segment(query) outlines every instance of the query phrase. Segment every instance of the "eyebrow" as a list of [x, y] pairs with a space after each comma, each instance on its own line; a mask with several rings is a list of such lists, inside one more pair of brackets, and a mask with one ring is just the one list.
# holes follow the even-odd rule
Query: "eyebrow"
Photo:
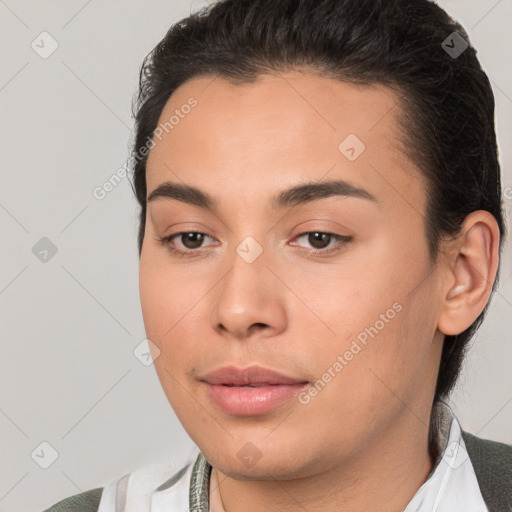
[[[271, 207], [278, 208], [294, 207], [324, 198], [335, 196], [359, 198], [375, 202], [378, 202], [376, 198], [366, 190], [358, 187], [344, 180], [332, 180], [319, 183], [307, 183], [296, 185], [279, 193], [271, 199]], [[148, 195], [147, 202], [154, 201], [161, 198], [172, 199], [188, 204], [211, 210], [215, 210], [219, 207], [217, 201], [210, 195], [194, 186], [167, 181], [161, 184]]]

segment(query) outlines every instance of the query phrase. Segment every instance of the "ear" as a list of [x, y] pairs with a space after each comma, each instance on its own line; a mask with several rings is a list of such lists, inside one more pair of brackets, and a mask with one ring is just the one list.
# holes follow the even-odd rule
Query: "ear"
[[477, 210], [468, 215], [464, 221], [460, 236], [449, 242], [448, 259], [448, 277], [442, 291], [443, 300], [438, 321], [438, 330], [447, 335], [455, 335], [461, 333], [471, 325], [484, 308], [489, 298], [496, 275], [499, 261], [499, 246], [500, 234], [498, 225], [492, 214], [483, 210]]

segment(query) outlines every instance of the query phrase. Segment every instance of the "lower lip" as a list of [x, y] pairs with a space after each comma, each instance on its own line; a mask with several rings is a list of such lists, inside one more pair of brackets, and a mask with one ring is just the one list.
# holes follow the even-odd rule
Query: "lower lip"
[[205, 383], [207, 393], [214, 403], [227, 413], [237, 415], [248, 416], [262, 414], [269, 412], [285, 401], [298, 394], [308, 383], [273, 385], [254, 387], [247, 386], [243, 387], [216, 385]]

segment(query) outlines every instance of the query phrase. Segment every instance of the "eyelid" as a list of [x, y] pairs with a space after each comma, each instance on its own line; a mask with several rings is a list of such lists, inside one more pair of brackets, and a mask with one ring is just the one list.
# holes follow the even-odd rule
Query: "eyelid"
[[[319, 216], [300, 223], [291, 228], [290, 233], [292, 233], [299, 228], [302, 235], [305, 232], [321, 232], [334, 234], [332, 230], [333, 228], [337, 231], [340, 230], [345, 233], [349, 233], [350, 229], [341, 223], [333, 220], [331, 215], [327, 215], [327, 216], [323, 218]], [[335, 225], [335, 228], [331, 227], [325, 225], [326, 221], [330, 225]]]

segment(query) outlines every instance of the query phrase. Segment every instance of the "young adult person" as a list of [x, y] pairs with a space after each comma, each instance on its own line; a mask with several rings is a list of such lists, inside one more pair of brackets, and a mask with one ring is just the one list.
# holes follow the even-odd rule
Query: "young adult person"
[[113, 512], [174, 511], [404, 511], [471, 512], [512, 510], [512, 446], [478, 437], [463, 430], [446, 400], [458, 379], [467, 345], [481, 323], [497, 281], [504, 232], [492, 89], [464, 30], [435, 3], [425, 0], [221, 0], [173, 25], [142, 65], [136, 113], [136, 136], [133, 152], [133, 185], [141, 208], [139, 237], [141, 301], [146, 332], [155, 356], [154, 365], [171, 406], [198, 449], [184, 467], [133, 472], [108, 485], [68, 498], [48, 509]]

